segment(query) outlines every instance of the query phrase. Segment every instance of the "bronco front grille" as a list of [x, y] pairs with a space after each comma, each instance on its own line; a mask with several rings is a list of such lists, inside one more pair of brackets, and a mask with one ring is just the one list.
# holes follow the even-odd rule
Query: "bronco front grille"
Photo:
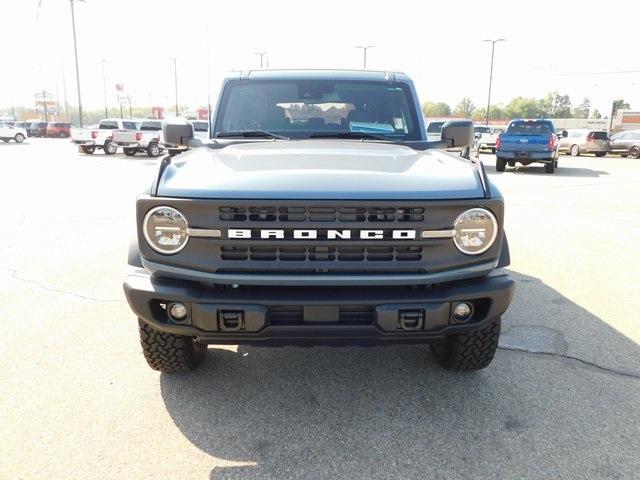
[[221, 221], [246, 222], [328, 222], [418, 222], [424, 221], [424, 207], [334, 207], [324, 206], [311, 207], [301, 206], [219, 206], [219, 217]]
[[227, 261], [329, 261], [366, 261], [370, 262], [383, 261], [418, 261], [422, 259], [423, 248], [419, 246], [313, 246], [257, 245], [247, 246], [223, 245], [221, 249], [221, 259]]

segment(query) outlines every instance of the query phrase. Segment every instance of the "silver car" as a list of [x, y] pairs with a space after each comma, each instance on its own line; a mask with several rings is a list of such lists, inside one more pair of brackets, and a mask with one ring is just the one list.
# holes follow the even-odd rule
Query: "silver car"
[[559, 140], [558, 151], [561, 153], [569, 153], [573, 156], [578, 156], [582, 154], [593, 154], [598, 157], [604, 157], [610, 149], [608, 135], [606, 131], [583, 129], [567, 129], [567, 136], [562, 135]]

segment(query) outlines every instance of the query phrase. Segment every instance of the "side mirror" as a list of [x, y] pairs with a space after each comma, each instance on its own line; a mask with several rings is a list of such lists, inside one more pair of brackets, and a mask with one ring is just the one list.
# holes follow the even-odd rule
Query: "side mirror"
[[567, 138], [568, 137], [568, 133], [567, 130], [563, 130], [561, 133], [561, 137], [563, 138]]
[[193, 125], [184, 119], [180, 118], [171, 118], [162, 123], [162, 128], [165, 144], [176, 146], [189, 146], [189, 143], [194, 137]]
[[446, 143], [446, 148], [464, 147], [474, 144], [474, 133], [473, 122], [470, 120], [449, 120], [442, 125], [441, 137], [442, 141]]

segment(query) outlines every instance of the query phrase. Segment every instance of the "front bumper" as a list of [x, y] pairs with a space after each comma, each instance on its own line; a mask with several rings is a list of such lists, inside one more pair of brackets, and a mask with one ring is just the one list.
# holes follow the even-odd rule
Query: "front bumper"
[[[236, 288], [208, 286], [197, 282], [151, 276], [143, 269], [128, 276], [124, 284], [125, 295], [135, 315], [159, 330], [194, 337], [203, 343], [268, 345], [279, 344], [429, 343], [441, 340], [448, 335], [478, 329], [505, 312], [509, 305], [514, 291], [514, 281], [505, 273], [495, 273], [479, 278], [425, 287], [390, 286], [386, 287], [296, 287], [252, 286]], [[473, 305], [473, 315], [464, 323], [457, 323], [451, 315], [452, 305], [460, 301], [466, 301]], [[167, 313], [168, 308], [174, 302], [186, 304], [189, 314], [184, 322], [173, 321]], [[233, 316], [233, 323], [226, 322]]]

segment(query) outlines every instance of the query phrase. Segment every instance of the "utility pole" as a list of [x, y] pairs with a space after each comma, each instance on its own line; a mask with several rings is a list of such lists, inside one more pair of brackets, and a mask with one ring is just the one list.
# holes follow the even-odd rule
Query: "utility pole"
[[107, 103], [106, 84], [105, 66], [106, 60], [102, 59], [101, 63], [102, 63], [103, 84], [104, 107], [105, 109], [105, 117], [103, 118], [109, 118], [108, 111]]
[[211, 71], [210, 52], [210, 45], [209, 30], [207, 27], [206, 32], [207, 54], [207, 107], [208, 121], [211, 122], [211, 74], [210, 69]]
[[260, 67], [261, 69], [263, 68], [263, 64], [264, 56], [269, 52], [263, 51], [259, 51], [261, 52], [255, 52], [255, 54], [260, 56]]
[[355, 48], [362, 49], [363, 51], [363, 68], [366, 69], [367, 67], [367, 51], [369, 48], [373, 48], [376, 46], [372, 45], [368, 45], [366, 46], [358, 46]]
[[76, 72], [77, 88], [78, 98], [79, 120], [79, 124], [80, 128], [83, 128], [83, 115], [81, 97], [80, 81], [78, 61], [77, 40], [76, 35], [75, 20], [74, 5], [74, 1], [85, 1], [83, 0], [70, 0], [71, 13], [73, 36], [74, 46], [75, 62]]
[[174, 72], [175, 94], [175, 116], [179, 116], [178, 95], [178, 90], [177, 69], [177, 57], [170, 57], [173, 61], [174, 65]]
[[46, 98], [46, 92], [43, 88], [42, 93], [43, 104], [44, 118], [44, 122], [45, 122], [49, 121], [47, 119], [48, 114]]
[[490, 71], [489, 82], [488, 97], [486, 113], [486, 125], [489, 125], [490, 109], [491, 92], [492, 84], [492, 76], [493, 72], [494, 58], [495, 44], [499, 42], [506, 41], [506, 39], [501, 38], [493, 40], [487, 39], [481, 41], [492, 43]]

